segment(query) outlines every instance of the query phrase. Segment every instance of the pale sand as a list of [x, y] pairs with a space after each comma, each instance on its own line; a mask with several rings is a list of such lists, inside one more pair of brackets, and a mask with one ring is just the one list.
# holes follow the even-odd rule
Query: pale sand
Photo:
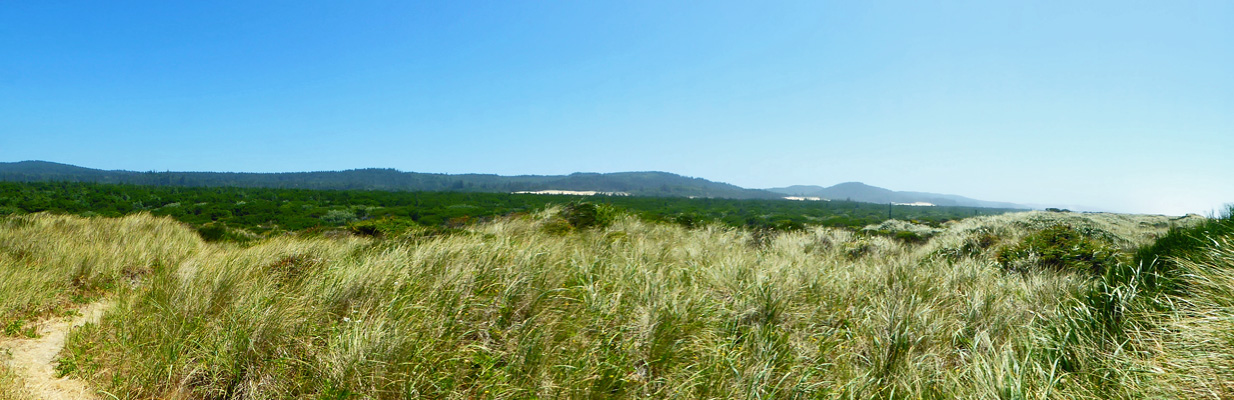
[[103, 302], [97, 302], [79, 308], [77, 316], [55, 318], [40, 322], [38, 328], [39, 337], [30, 339], [20, 338], [0, 338], [0, 349], [6, 350], [12, 356], [5, 361], [24, 383], [26, 389], [34, 398], [55, 400], [80, 399], [99, 399], [82, 381], [69, 377], [57, 378], [53, 362], [64, 346], [67, 334], [71, 329], [89, 322], [97, 322], [110, 304]]

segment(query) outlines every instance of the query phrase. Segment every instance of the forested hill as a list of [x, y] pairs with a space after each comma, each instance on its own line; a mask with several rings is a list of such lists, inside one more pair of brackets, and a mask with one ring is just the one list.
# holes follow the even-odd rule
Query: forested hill
[[164, 172], [143, 172], [94, 169], [43, 161], [0, 163], [0, 181], [34, 182], [57, 181], [164, 186], [209, 187], [243, 187], [353, 190], [491, 192], [562, 190], [623, 192], [639, 196], [661, 196], [751, 199], [774, 199], [782, 195], [761, 190], [745, 189], [734, 185], [662, 172], [582, 173], [554, 176], [503, 176], [487, 174], [442, 174], [403, 172], [392, 169], [364, 169], [337, 171], [280, 173]]

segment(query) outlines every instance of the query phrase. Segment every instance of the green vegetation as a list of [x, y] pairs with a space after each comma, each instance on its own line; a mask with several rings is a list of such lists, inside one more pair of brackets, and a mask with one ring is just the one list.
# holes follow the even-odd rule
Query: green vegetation
[[31, 327], [38, 318], [58, 314], [74, 305], [84, 304], [139, 281], [156, 269], [178, 264], [202, 244], [194, 232], [169, 219], [138, 215], [115, 219], [101, 218], [86, 219], [42, 214], [0, 219], [0, 327], [4, 327], [4, 336], [33, 336], [33, 332], [20, 327]]
[[581, 202], [577, 202], [565, 206], [559, 215], [575, 229], [606, 228], [612, 224], [616, 216], [615, 211], [611, 207], [599, 206], [591, 203]]
[[1218, 218], [1208, 219], [1198, 225], [1175, 227], [1153, 244], [1140, 249], [1135, 256], [1137, 264], [1145, 269], [1145, 287], [1156, 292], [1175, 294], [1181, 294], [1183, 289], [1176, 278], [1182, 275], [1179, 270], [1179, 260], [1191, 260], [1202, 259], [1210, 253], [1213, 246], [1220, 245], [1219, 240], [1234, 237], [1234, 207]]
[[[1227, 277], [1234, 260], [1228, 236], [1211, 238], [1214, 223], [1164, 217], [1035, 212], [965, 219], [937, 228], [895, 221], [857, 231], [820, 227], [778, 232], [705, 224], [691, 228], [637, 218], [600, 205], [577, 203], [453, 228], [406, 227], [376, 235], [281, 236], [256, 240], [245, 246], [203, 242], [197, 232], [169, 219], [144, 214], [115, 219], [38, 214], [8, 217], [0, 228], [0, 261], [7, 286], [0, 294], [4, 321], [32, 320], [106, 295], [115, 305], [99, 322], [73, 331], [58, 368], [120, 398], [547, 398], [551, 397], [652, 398], [1217, 398], [1228, 395], [1234, 336], [1234, 282]], [[1087, 241], [1115, 254], [1105, 269], [1040, 265], [1009, 271], [998, 262], [1003, 250]], [[1205, 236], [1182, 251], [1203, 257], [1174, 260], [1184, 291], [1174, 294], [1143, 291], [1144, 267], [1127, 256], [1171, 235]], [[902, 241], [898, 232], [928, 232], [924, 240]], [[553, 232], [550, 226], [564, 222], [569, 229]]]
[[348, 230], [352, 233], [359, 236], [378, 237], [397, 237], [417, 227], [415, 223], [408, 219], [388, 216], [384, 217], [353, 222], [348, 224]]
[[1005, 268], [1012, 270], [1023, 270], [1027, 268], [1041, 267], [1062, 270], [1084, 271], [1100, 274], [1118, 264], [1115, 250], [1111, 249], [1105, 244], [1096, 239], [1092, 239], [1068, 225], [1061, 224], [1048, 227], [1030, 235], [1016, 245], [1002, 248], [997, 254], [997, 260]]
[[[150, 187], [62, 183], [0, 184], [0, 281], [0, 341], [35, 336], [39, 320], [71, 314], [82, 305], [106, 299], [113, 305], [100, 322], [74, 330], [56, 368], [120, 398], [883, 398], [1060, 398], [1077, 399], [1222, 398], [1234, 396], [1234, 278], [1234, 219], [1036, 212], [957, 219], [967, 210], [927, 207], [903, 220], [886, 220], [887, 205], [838, 202], [601, 197], [489, 194]], [[22, 377], [0, 362], [0, 398], [23, 398]]]
[[[248, 240], [287, 231], [342, 229], [391, 233], [413, 226], [454, 228], [474, 222], [516, 213], [532, 213], [552, 205], [563, 206], [578, 202], [580, 196], [560, 196], [494, 193], [350, 191], [287, 189], [163, 187], [77, 183], [0, 183], [0, 215], [45, 212], [116, 217], [141, 212], [170, 217], [198, 228], [210, 240]], [[857, 228], [887, 220], [887, 205], [843, 201], [823, 202], [804, 202], [777, 200], [694, 199], [669, 197], [597, 196], [587, 198], [588, 202], [632, 213], [650, 221], [669, 221], [693, 227], [714, 222], [757, 229], [791, 230], [814, 226]], [[978, 215], [1000, 214], [1012, 210], [959, 207], [897, 207], [892, 214], [897, 219], [911, 219], [935, 226], [947, 221]]]
[[861, 230], [864, 232], [892, 237], [910, 243], [923, 243], [931, 237], [945, 230], [924, 225], [919, 224], [914, 221], [889, 220], [876, 225], [868, 226]]
[[[0, 218], [0, 328], [0, 343], [7, 337], [29, 338], [36, 336], [35, 326], [40, 319], [69, 315], [77, 306], [97, 300], [106, 295], [119, 295], [142, 284], [156, 270], [176, 265], [203, 245], [195, 232], [170, 219], [138, 215], [119, 218], [84, 218], [40, 214]], [[29, 399], [16, 376], [4, 363], [8, 353], [0, 347], [0, 399]]]

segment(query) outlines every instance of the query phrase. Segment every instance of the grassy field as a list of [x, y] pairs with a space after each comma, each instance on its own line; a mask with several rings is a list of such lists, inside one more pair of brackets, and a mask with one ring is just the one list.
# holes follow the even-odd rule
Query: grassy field
[[[115, 219], [35, 215], [9, 217], [0, 224], [0, 321], [7, 336], [21, 336], [25, 325], [106, 296], [115, 304], [100, 322], [73, 331], [57, 369], [119, 398], [839, 398], [845, 399], [990, 398], [1228, 398], [1234, 395], [1234, 279], [1230, 276], [1234, 255], [1227, 238], [1204, 242], [1176, 238], [1215, 231], [1224, 222], [1149, 216], [1031, 212], [960, 220], [939, 229], [897, 222], [858, 231], [824, 228], [774, 234], [713, 225], [692, 229], [619, 216], [608, 226], [573, 229], [554, 210], [480, 224], [451, 235], [415, 230], [399, 238], [373, 239], [339, 235], [277, 237], [249, 245], [202, 242], [192, 230], [170, 219], [139, 215]], [[0, 391], [20, 392], [20, 380], [0, 369]], [[1164, 236], [1174, 247], [1149, 247]], [[1169, 233], [1171, 226], [1201, 226]]]

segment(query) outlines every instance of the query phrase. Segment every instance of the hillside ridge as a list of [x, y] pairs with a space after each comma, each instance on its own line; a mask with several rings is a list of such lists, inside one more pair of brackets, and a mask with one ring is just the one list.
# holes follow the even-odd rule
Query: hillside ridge
[[845, 182], [828, 187], [813, 185], [798, 185], [776, 188], [769, 188], [764, 190], [789, 196], [795, 196], [818, 197], [823, 199], [840, 200], [847, 200], [876, 203], [901, 203], [905, 204], [920, 203], [927, 203], [940, 206], [956, 206], [996, 208], [1030, 209], [1035, 207], [1007, 202], [984, 201], [956, 195], [923, 192], [901, 191], [895, 191], [858, 182]]
[[806, 196], [874, 203], [928, 203], [941, 206], [1029, 209], [1033, 207], [1013, 203], [981, 201], [954, 195], [914, 192], [899, 192], [855, 182], [848, 182], [828, 187], [800, 185], [783, 188], [759, 189], [745, 188], [732, 184], [660, 171], [641, 171], [606, 173], [577, 172], [566, 175], [519, 175], [509, 176], [475, 173], [457, 174], [406, 172], [390, 168], [370, 168], [329, 171], [255, 173], [250, 172], [150, 171], [104, 170], [46, 161], [22, 161], [18, 162], [0, 162], [0, 181], [31, 182], [58, 181], [165, 186], [206, 187], [240, 187], [294, 189], [408, 191], [484, 192], [584, 191], [626, 193], [636, 196], [753, 199], [777, 199], [789, 196]]

